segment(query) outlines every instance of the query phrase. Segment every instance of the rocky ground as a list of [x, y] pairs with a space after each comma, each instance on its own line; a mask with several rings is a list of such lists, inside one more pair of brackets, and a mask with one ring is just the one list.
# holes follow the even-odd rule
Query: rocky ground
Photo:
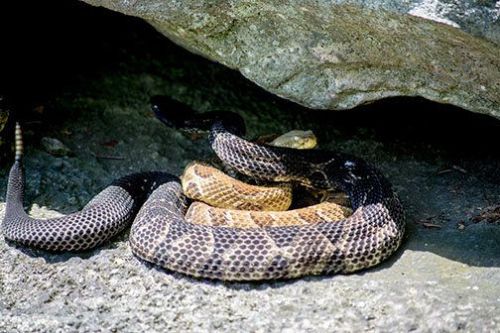
[[[79, 72], [58, 87], [44, 90], [43, 98], [33, 96], [30, 111], [24, 114], [26, 134], [27, 206], [35, 217], [48, 217], [78, 209], [111, 180], [131, 172], [159, 169], [177, 173], [191, 160], [212, 157], [205, 141], [193, 141], [163, 126], [153, 118], [148, 106], [148, 97], [154, 94], [167, 94], [202, 110], [225, 108], [239, 112], [247, 122], [251, 137], [299, 128], [315, 130], [322, 148], [341, 150], [358, 155], [378, 165], [395, 186], [407, 210], [408, 231], [402, 248], [386, 263], [358, 274], [302, 278], [298, 280], [256, 283], [227, 283], [194, 279], [154, 267], [133, 256], [127, 243], [127, 233], [94, 250], [75, 254], [56, 254], [25, 248], [0, 239], [0, 332], [103, 332], [171, 331], [220, 332], [414, 331], [421, 332], [491, 332], [500, 330], [500, 227], [492, 209], [500, 203], [500, 157], [495, 146], [500, 138], [500, 121], [417, 99], [388, 100], [347, 112], [312, 111], [273, 97], [232, 71], [188, 53], [167, 41], [143, 24], [96, 12], [122, 28], [119, 41], [97, 42], [97, 48], [110, 44], [118, 49], [98, 70]], [[52, 156], [44, 147], [42, 138], [57, 138], [72, 151], [67, 156]], [[8, 162], [3, 160], [0, 172], [0, 202], [4, 202]], [[0, 204], [1, 217], [4, 204]]]

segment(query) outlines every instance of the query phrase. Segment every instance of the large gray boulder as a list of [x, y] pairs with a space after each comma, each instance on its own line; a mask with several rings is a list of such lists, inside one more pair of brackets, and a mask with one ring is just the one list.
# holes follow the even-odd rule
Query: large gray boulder
[[217, 1], [188, 0], [184, 1], [149, 0], [126, 1], [118, 0], [82, 0], [88, 3], [143, 18], [166, 36], [187, 49], [240, 71], [244, 76], [271, 92], [311, 108], [324, 109], [346, 109], [375, 100], [392, 96], [421, 96], [438, 102], [452, 104], [473, 111], [500, 117], [500, 46], [499, 21], [500, 3], [493, 1], [410, 0], [400, 2], [383, 0], [319, 1], [288, 1], [284, 2], [223, 0]]

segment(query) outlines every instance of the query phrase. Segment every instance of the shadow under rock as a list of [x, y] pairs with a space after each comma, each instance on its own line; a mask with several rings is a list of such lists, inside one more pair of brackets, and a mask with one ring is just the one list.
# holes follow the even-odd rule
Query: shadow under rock
[[472, 224], [461, 230], [454, 226], [446, 226], [440, 229], [426, 228], [413, 224], [409, 224], [409, 240], [406, 245], [405, 249], [416, 251], [433, 253], [442, 257], [471, 266], [480, 267], [500, 267], [500, 229], [499, 225], [495, 225], [487, 222], [480, 222], [482, 223]]

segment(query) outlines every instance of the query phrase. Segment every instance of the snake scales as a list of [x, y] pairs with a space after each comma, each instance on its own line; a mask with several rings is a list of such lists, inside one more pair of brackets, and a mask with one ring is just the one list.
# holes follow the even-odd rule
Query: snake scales
[[209, 130], [209, 139], [212, 149], [223, 162], [241, 173], [259, 180], [278, 182], [289, 181], [320, 189], [340, 188], [350, 196], [353, 213], [350, 217], [331, 223], [327, 222], [301, 226], [275, 226], [236, 228], [218, 225], [199, 225], [185, 220], [190, 201], [184, 194], [178, 178], [167, 173], [155, 172], [133, 174], [116, 180], [96, 196], [80, 211], [63, 217], [46, 220], [35, 220], [26, 214], [23, 207], [24, 179], [21, 154], [22, 146], [18, 141], [15, 162], [10, 171], [6, 202], [6, 212], [2, 227], [3, 234], [8, 239], [22, 244], [52, 251], [77, 251], [92, 248], [108, 240], [128, 226], [132, 220], [130, 243], [133, 252], [136, 256], [165, 268], [197, 277], [226, 280], [254, 280], [292, 278], [310, 274], [346, 273], [373, 266], [387, 258], [398, 248], [404, 233], [403, 209], [389, 182], [379, 171], [361, 159], [340, 153], [316, 150], [302, 151], [256, 144], [243, 139], [244, 123], [236, 114], [219, 112], [197, 115], [185, 106], [156, 97], [152, 102], [156, 116], [170, 127], [189, 129]]

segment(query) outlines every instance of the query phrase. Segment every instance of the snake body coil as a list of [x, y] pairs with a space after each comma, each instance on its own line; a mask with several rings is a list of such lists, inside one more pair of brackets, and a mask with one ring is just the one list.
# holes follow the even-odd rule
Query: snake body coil
[[130, 245], [135, 255], [167, 269], [198, 277], [227, 280], [251, 280], [292, 278], [310, 274], [325, 274], [354, 271], [375, 265], [389, 256], [398, 248], [404, 233], [404, 222], [402, 206], [385, 177], [377, 170], [362, 160], [345, 154], [323, 151], [301, 151], [255, 144], [240, 138], [244, 124], [234, 115], [219, 113], [209, 119], [201, 117], [193, 122], [193, 113], [188, 111], [171, 119], [169, 113], [165, 114], [162, 100], [155, 99], [152, 105], [159, 119], [173, 127], [210, 129], [209, 137], [212, 149], [225, 164], [248, 176], [262, 180], [280, 182], [294, 182], [321, 189], [339, 188], [349, 195], [353, 211], [352, 216], [333, 223], [328, 222], [302, 226], [239, 228], [216, 225], [200, 225], [186, 221], [185, 215], [191, 202], [184, 194], [178, 178], [165, 173], [142, 173], [124, 177], [114, 182], [88, 203], [83, 210], [64, 217], [47, 220], [36, 220], [27, 216], [22, 205], [24, 183], [21, 158], [17, 159], [10, 172], [7, 199], [6, 213], [2, 228], [4, 237], [26, 245], [54, 251], [84, 250], [101, 244], [125, 228], [135, 216], [130, 232]]

